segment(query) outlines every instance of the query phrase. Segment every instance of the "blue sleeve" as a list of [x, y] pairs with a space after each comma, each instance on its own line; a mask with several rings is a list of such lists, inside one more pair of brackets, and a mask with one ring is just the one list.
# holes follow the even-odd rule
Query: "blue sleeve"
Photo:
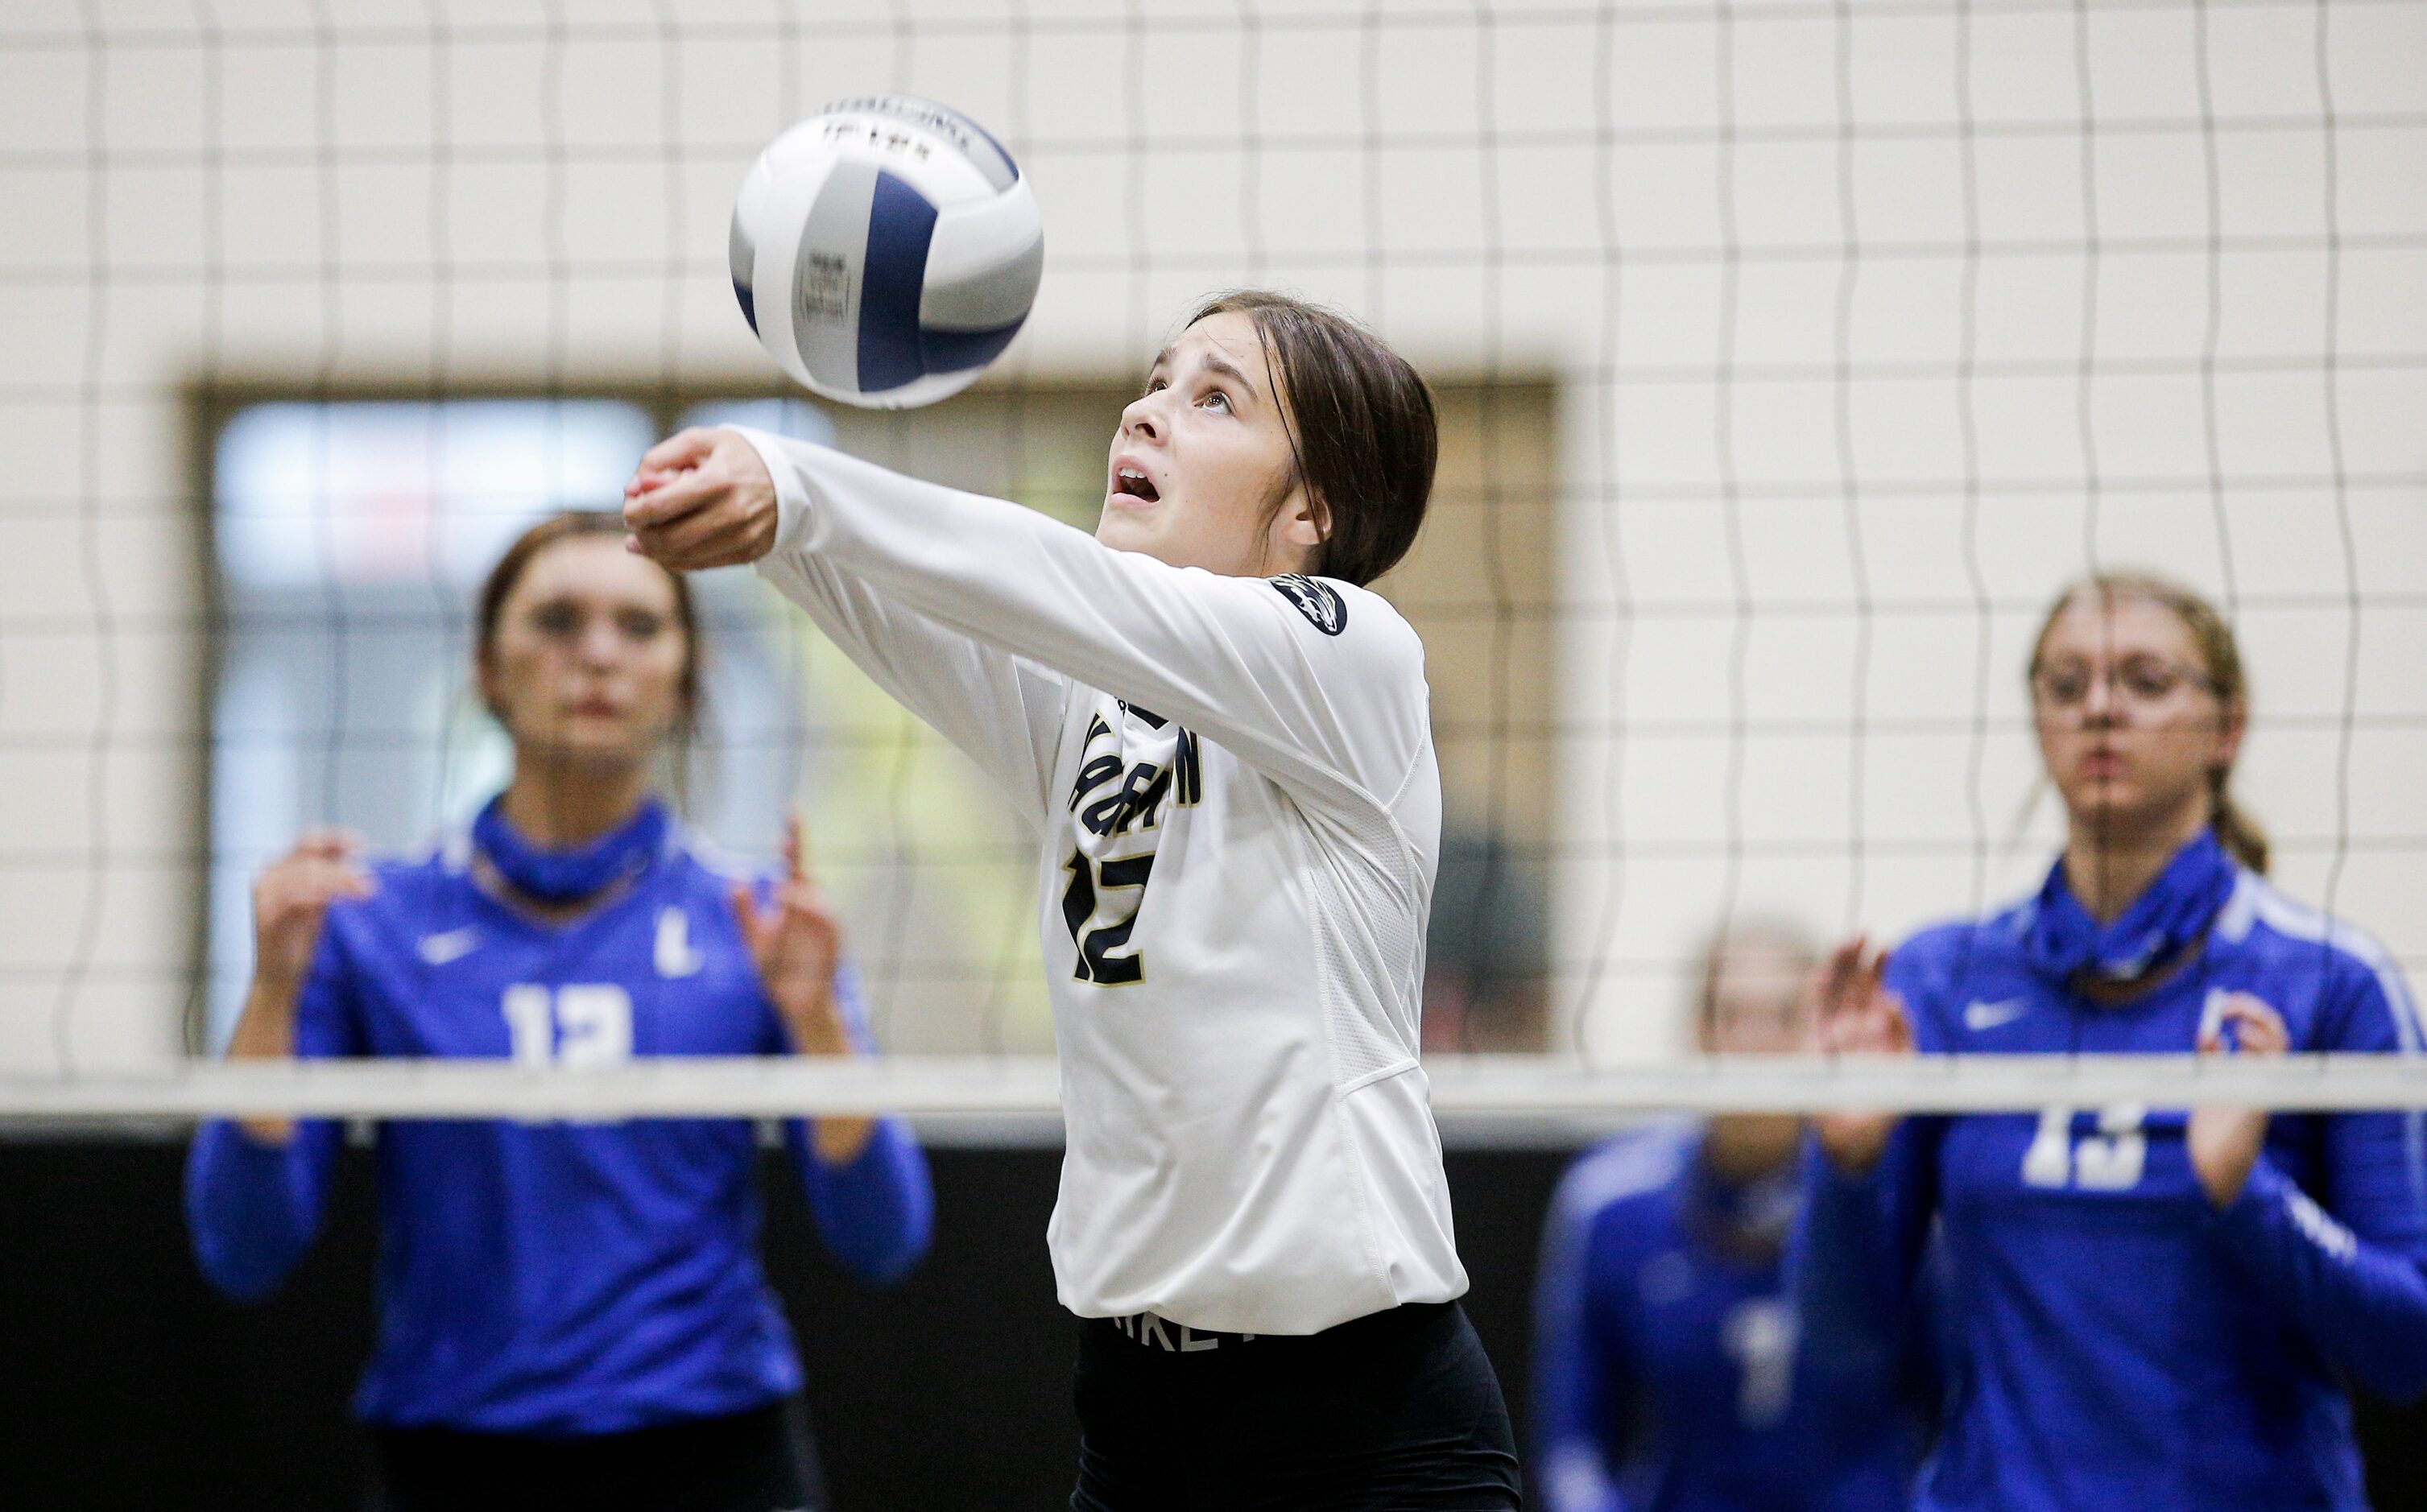
[[1606, 1244], [1597, 1243], [1599, 1206], [1576, 1200], [1572, 1180], [1562, 1185], [1546, 1221], [1536, 1287], [1531, 1410], [1535, 1439], [1534, 1480], [1549, 1512], [1625, 1512], [1626, 1503], [1617, 1485], [1602, 1435], [1629, 1389], [1622, 1354], [1596, 1329], [1593, 1290], [1598, 1260], [1606, 1260]]
[[1786, 1269], [1800, 1324], [1799, 1358], [1829, 1371], [1887, 1372], [1909, 1346], [1920, 1263], [1935, 1211], [1937, 1155], [1946, 1122], [1944, 1116], [1907, 1116], [1895, 1129], [1876, 1167], [1860, 1177], [1844, 1174], [1810, 1138], [1803, 1153], [1802, 1201], [1789, 1245]]
[[[329, 1119], [299, 1120], [285, 1145], [260, 1142], [230, 1119], [210, 1119], [201, 1123], [189, 1149], [185, 1177], [185, 1204], [192, 1249], [204, 1276], [220, 1291], [241, 1301], [258, 1300], [280, 1285], [310, 1246], [321, 1223], [341, 1130]], [[360, 1043], [341, 944], [326, 926], [296, 1007], [295, 1053], [299, 1060], [359, 1054]]]
[[328, 1120], [299, 1121], [290, 1139], [281, 1146], [259, 1142], [231, 1120], [214, 1119], [202, 1123], [189, 1148], [185, 1182], [185, 1203], [193, 1252], [205, 1277], [220, 1292], [239, 1301], [256, 1301], [276, 1290], [306, 1252], [320, 1226], [338, 1141], [338, 1127]]
[[[831, 1253], [864, 1281], [884, 1287], [899, 1282], [925, 1256], [932, 1238], [934, 1200], [925, 1155], [905, 1121], [890, 1116], [877, 1119], [868, 1143], [850, 1164], [831, 1166], [817, 1155], [806, 1120], [788, 1120], [785, 1137], [801, 1176], [820, 1235]], [[834, 987], [837, 1004], [855, 1050], [866, 1055], [875, 1051], [855, 969], [847, 961], [838, 966]]]
[[830, 1165], [817, 1155], [805, 1120], [789, 1120], [786, 1125], [787, 1143], [801, 1172], [815, 1223], [828, 1250], [853, 1273], [871, 1284], [888, 1287], [904, 1278], [926, 1254], [932, 1235], [934, 1202], [925, 1155], [907, 1125], [896, 1116], [877, 1119], [867, 1145], [848, 1165]]
[[[1877, 1165], [1861, 1177], [1847, 1176], [1807, 1137], [1803, 1155], [1802, 1201], [1789, 1244], [1786, 1272], [1800, 1327], [1798, 1361], [1820, 1369], [1884, 1370], [1907, 1348], [1923, 1257], [1936, 1212], [1939, 1156], [1947, 1121], [1944, 1115], [1908, 1115], [1898, 1123]], [[1885, 981], [1904, 1002], [1918, 1053], [1936, 1053], [1947, 1049], [1934, 1012], [1935, 997], [1928, 973], [1931, 948], [1917, 940], [1891, 954]]]
[[[2401, 1402], [2427, 1393], [2427, 1144], [2422, 1143], [2421, 1114], [2414, 1111], [2326, 1114], [2319, 1195], [2307, 1194], [2263, 1153], [2240, 1194], [2215, 1220], [2228, 1251], [2263, 1292], [2288, 1309], [2329, 1360], [2381, 1396]], [[2320, 1050], [2418, 1053], [2419, 1024], [2403, 985], [2389, 967], [2379, 972], [2354, 972], [2321, 1019]]]

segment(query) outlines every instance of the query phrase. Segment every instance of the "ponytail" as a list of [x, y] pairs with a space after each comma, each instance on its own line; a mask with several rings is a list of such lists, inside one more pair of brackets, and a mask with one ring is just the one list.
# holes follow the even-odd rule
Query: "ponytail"
[[2263, 875], [2269, 870], [2270, 846], [2264, 828], [2236, 803], [2228, 789], [2228, 773], [2221, 768], [2212, 775], [2211, 788], [2213, 799], [2211, 825], [2221, 844], [2236, 862], [2250, 871]]

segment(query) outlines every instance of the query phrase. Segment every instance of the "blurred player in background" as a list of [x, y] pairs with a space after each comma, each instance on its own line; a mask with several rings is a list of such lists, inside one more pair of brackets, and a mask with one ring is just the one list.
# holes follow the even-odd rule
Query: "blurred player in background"
[[752, 561], [874, 678], [986, 769], [1034, 828], [1068, 1140], [1050, 1241], [1062, 1303], [1086, 1320], [1079, 1369], [1079, 1511], [1515, 1507], [1514, 1446], [1495, 1374], [1456, 1300], [1466, 1289], [1417, 1042], [1422, 938], [1438, 860], [1442, 804], [1420, 641], [1387, 600], [1366, 590], [1412, 543], [1430, 494], [1438, 443], [1432, 398], [1410, 366], [1348, 319], [1280, 296], [1248, 293], [1209, 301], [1157, 361], [1114, 432], [1095, 539], [1022, 507], [912, 480], [830, 450], [757, 432], [685, 431], [649, 453], [627, 500], [638, 548], [679, 568]]
[[[513, 783], [461, 834], [424, 858], [366, 865], [344, 837], [312, 834], [256, 883], [256, 972], [227, 1054], [236, 1059], [350, 1056], [495, 1057], [581, 1067], [654, 1055], [853, 1054], [868, 1048], [851, 975], [839, 967], [839, 935], [789, 837], [786, 875], [743, 880], [701, 854], [655, 792], [659, 763], [693, 724], [701, 642], [685, 581], [625, 551], [615, 515], [568, 512], [533, 527], [503, 555], [478, 601], [477, 675], [482, 699], [514, 743]], [[760, 1512], [821, 1504], [816, 1463], [799, 1406], [800, 1361], [757, 1255], [756, 1136], [747, 1121], [691, 1119], [598, 1124], [406, 1120], [382, 1125], [376, 1141], [381, 1214], [377, 1342], [355, 1404], [370, 1428], [378, 1508], [666, 1508]], [[341, 1130], [330, 1120], [207, 1122], [189, 1155], [187, 1202], [196, 1256], [215, 1284], [241, 1299], [267, 1294], [301, 1259], [318, 1227]], [[871, 1283], [898, 1279], [925, 1251], [933, 1208], [923, 1154], [898, 1120], [826, 1116], [786, 1130], [819, 1229], [835, 1256]]]
[[[2132, 1104], [2028, 1114], [1822, 1117], [1798, 1282], [1805, 1330], [1823, 1347], [1853, 1347], [1887, 1325], [1934, 1217], [1944, 1235], [1950, 1293], [1949, 1385], [1940, 1448], [1922, 1479], [1919, 1506], [1947, 1512], [2197, 1512], [2366, 1505], [2345, 1379], [2400, 1400], [2427, 1388], [2427, 1144], [2416, 1113], [2268, 1116], [2227, 1106], [2169, 1111]], [[2036, 896], [1984, 919], [1925, 931], [1882, 962], [1857, 938], [1835, 951], [1816, 984], [1823, 1046], [1845, 1050], [2006, 1053], [2417, 1053], [2420, 1030], [2399, 969], [2371, 939], [2287, 898], [2265, 880], [2265, 841], [2229, 797], [2229, 777], [2248, 718], [2247, 686], [2232, 632], [2208, 603], [2160, 579], [2096, 576], [2061, 597], [2037, 639], [2028, 674], [2041, 755], [2068, 812], [2068, 841]]]
[[[1919, 1377], [1913, 1350], [1860, 1351], [1816, 1358], [1802, 1349], [1782, 1258], [1799, 1197], [1797, 1157], [1803, 1124], [1793, 1114], [1739, 1114], [1622, 1132], [1580, 1158], [1561, 1181], [1546, 1227], [1535, 1307], [1534, 1481], [1550, 1512], [1896, 1512], [1908, 1506], [1921, 1439], [1912, 1398]], [[1784, 923], [1751, 923], [1725, 931], [1704, 951], [1697, 1024], [1702, 1052], [1786, 1053], [1809, 1048], [1806, 984], [1816, 957], [1807, 936]]]

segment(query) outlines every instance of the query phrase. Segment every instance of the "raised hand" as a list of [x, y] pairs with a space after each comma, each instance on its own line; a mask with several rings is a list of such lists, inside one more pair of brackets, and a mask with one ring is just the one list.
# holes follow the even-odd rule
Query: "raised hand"
[[[1899, 998], [1883, 984], [1886, 956], [1859, 935], [1837, 946], [1811, 976], [1806, 988], [1810, 1022], [1814, 1023], [1816, 1047], [1825, 1053], [1910, 1054], [1914, 1047], [1911, 1027]], [[1820, 1145], [1835, 1164], [1851, 1175], [1866, 1172], [1878, 1162], [1899, 1116], [1859, 1110], [1818, 1114], [1812, 1121]]]
[[[748, 885], [735, 885], [730, 897], [739, 926], [756, 965], [764, 990], [781, 1016], [795, 1052], [804, 1055], [847, 1055], [854, 1049], [832, 985], [840, 952], [840, 928], [807, 870], [798, 816], [789, 821], [783, 850], [786, 874], [766, 909], [759, 907]], [[849, 1163], [864, 1148], [874, 1128], [871, 1118], [855, 1115], [824, 1115], [815, 1120], [814, 1138], [819, 1157], [830, 1164]]]
[[[2187, 1152], [2196, 1177], [2212, 1205], [2222, 1211], [2238, 1198], [2263, 1146], [2270, 1116], [2264, 1110], [2205, 1104], [2192, 1110], [2186, 1130]], [[2202, 1025], [2196, 1046], [2202, 1055], [2236, 1054], [2281, 1056], [2289, 1050], [2289, 1033], [2280, 1015], [2261, 1000], [2246, 992], [2224, 993], [2214, 1019]]]
[[291, 851], [262, 871], [253, 887], [255, 966], [248, 1010], [255, 1000], [277, 1013], [290, 1016], [316, 950], [329, 903], [342, 898], [365, 898], [374, 887], [358, 859], [362, 844], [358, 837], [331, 828], [307, 832]]
[[790, 821], [783, 848], [786, 874], [765, 909], [759, 907], [748, 884], [736, 884], [731, 892], [732, 906], [765, 991], [782, 1016], [796, 1050], [806, 1054], [845, 1054], [851, 1048], [834, 1000], [833, 980], [840, 951], [839, 926], [806, 870], [798, 817]]
[[627, 546], [673, 570], [687, 571], [754, 562], [774, 548], [778, 525], [774, 483], [754, 447], [733, 431], [693, 428], [677, 433], [646, 452], [625, 491], [624, 517], [628, 530]]
[[[294, 1053], [296, 1007], [332, 902], [368, 897], [375, 886], [358, 860], [363, 842], [355, 836], [331, 828], [307, 832], [290, 852], [261, 872], [253, 886], [255, 963], [253, 978], [226, 1054], [232, 1059], [284, 1059]], [[244, 1128], [258, 1140], [281, 1144], [292, 1134], [292, 1121], [281, 1118], [244, 1119]]]

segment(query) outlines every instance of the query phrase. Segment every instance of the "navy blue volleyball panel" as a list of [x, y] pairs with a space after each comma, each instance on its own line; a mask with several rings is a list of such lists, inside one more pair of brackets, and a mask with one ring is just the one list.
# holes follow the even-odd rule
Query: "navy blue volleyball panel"
[[757, 333], [753, 288], [755, 248], [751, 237], [746, 234], [741, 211], [738, 205], [728, 228], [728, 265], [737, 300], [754, 334]]
[[864, 393], [879, 393], [913, 382], [928, 372], [918, 321], [927, 259], [937, 218], [936, 209], [907, 183], [889, 173], [879, 171], [874, 187], [862, 274], [857, 349], [857, 389]]
[[1009, 325], [983, 331], [923, 331], [920, 338], [927, 372], [933, 373], [957, 372], [991, 362], [1007, 348], [1024, 322], [1015, 322]]

